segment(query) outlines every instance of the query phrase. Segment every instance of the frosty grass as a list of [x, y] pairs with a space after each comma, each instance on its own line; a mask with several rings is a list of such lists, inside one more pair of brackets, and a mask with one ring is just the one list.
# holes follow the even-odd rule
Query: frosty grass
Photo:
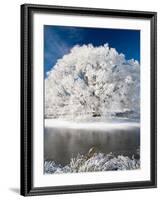
[[58, 165], [53, 161], [45, 161], [44, 166], [44, 171], [46, 174], [59, 173], [69, 173], [88, 172], [104, 171], [123, 170], [130, 170], [139, 169], [140, 167], [140, 161], [139, 159], [135, 159], [133, 155], [132, 159], [127, 156], [120, 155], [118, 156], [114, 156], [112, 153], [108, 154], [99, 153], [95, 153], [92, 157], [88, 158], [89, 157], [78, 154], [77, 157], [71, 159], [69, 164], [65, 166]]

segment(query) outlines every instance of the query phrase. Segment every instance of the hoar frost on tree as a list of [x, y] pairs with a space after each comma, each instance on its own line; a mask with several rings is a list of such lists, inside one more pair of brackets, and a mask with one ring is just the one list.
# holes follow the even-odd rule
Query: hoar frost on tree
[[47, 78], [45, 80], [45, 118], [68, 118], [91, 117], [103, 117], [107, 118], [114, 115], [135, 113], [136, 116], [139, 116], [140, 110], [140, 66], [138, 62], [133, 59], [129, 60], [126, 60], [124, 55], [119, 53], [113, 48], [109, 48], [108, 43], [102, 46], [94, 47], [93, 45], [89, 44], [90, 45], [74, 46], [71, 50], [69, 54], [63, 56], [47, 74]]

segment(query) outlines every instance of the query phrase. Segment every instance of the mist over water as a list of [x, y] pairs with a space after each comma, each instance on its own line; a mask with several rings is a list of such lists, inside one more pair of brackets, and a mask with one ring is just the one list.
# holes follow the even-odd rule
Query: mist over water
[[[94, 147], [96, 152], [107, 153], [111, 152], [117, 155], [126, 155], [130, 157], [133, 155], [137, 155], [137, 151], [140, 146], [140, 127], [133, 123], [132, 122], [120, 125], [116, 123], [111, 126], [105, 126], [101, 129], [97, 128], [96, 122], [95, 121], [93, 128], [89, 122], [89, 129], [87, 124], [81, 129], [81, 125], [72, 128], [72, 126], [64, 127], [58, 126], [57, 128], [56, 124], [53, 126], [46, 126], [44, 134], [44, 160], [52, 160], [58, 164], [65, 165], [69, 163], [72, 157], [77, 157], [78, 153], [84, 155], [88, 152], [90, 148]], [[99, 122], [98, 126], [99, 127]]]

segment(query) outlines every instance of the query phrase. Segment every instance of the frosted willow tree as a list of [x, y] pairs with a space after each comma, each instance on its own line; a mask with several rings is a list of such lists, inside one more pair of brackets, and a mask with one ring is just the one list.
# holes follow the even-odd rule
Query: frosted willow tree
[[118, 113], [136, 113], [139, 117], [140, 103], [140, 67], [138, 62], [132, 59], [130, 60], [126, 60], [124, 55], [119, 53], [113, 48], [109, 48], [108, 43], [103, 46], [94, 47], [92, 44], [80, 46], [76, 45], [71, 50], [69, 54], [63, 56], [47, 74], [47, 78], [45, 80], [45, 118], [65, 118], [88, 117], [94, 117], [98, 116], [103, 117], [109, 117]]

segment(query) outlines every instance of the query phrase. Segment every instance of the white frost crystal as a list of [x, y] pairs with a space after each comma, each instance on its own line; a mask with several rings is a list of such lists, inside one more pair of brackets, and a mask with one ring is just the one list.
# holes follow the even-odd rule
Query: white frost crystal
[[135, 113], [136, 116], [139, 116], [140, 110], [140, 66], [138, 62], [132, 59], [130, 60], [126, 60], [123, 54], [119, 54], [114, 48], [111, 48], [107, 45], [95, 47], [91, 45], [75, 46], [73, 47], [68, 55], [64, 55], [63, 58], [59, 59], [55, 65], [47, 74], [45, 81], [45, 118], [78, 118], [81, 116], [94, 117], [98, 116], [103, 117], [108, 117], [117, 113], [124, 113], [128, 114]]
[[133, 156], [131, 160], [128, 156], [118, 155], [120, 156], [115, 156], [111, 153], [106, 155], [102, 153], [95, 153], [92, 157], [88, 158], [85, 156], [78, 154], [79, 155], [75, 158], [72, 158], [69, 164], [63, 167], [63, 166], [55, 164], [55, 162], [53, 161], [45, 161], [45, 164], [44, 169], [46, 174], [59, 173], [69, 173], [88, 172], [104, 171], [121, 170], [130, 170], [139, 169], [140, 167], [140, 160], [136, 159]]

